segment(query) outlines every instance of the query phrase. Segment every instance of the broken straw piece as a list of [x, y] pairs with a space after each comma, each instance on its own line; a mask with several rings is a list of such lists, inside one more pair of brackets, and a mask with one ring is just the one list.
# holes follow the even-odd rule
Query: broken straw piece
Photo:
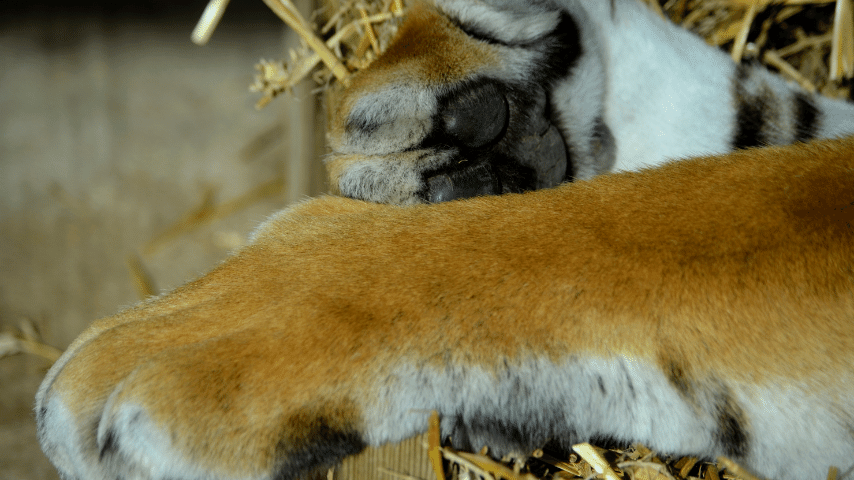
[[750, 29], [758, 11], [758, 2], [754, 2], [750, 6], [743, 19], [741, 24], [741, 28], [735, 38], [731, 55], [734, 62], [736, 63], [740, 63], [742, 58]]
[[350, 73], [343, 63], [340, 62], [337, 57], [317, 35], [312, 30], [293, 4], [288, 0], [263, 0], [265, 4], [303, 39], [308, 45], [313, 50], [318, 54], [323, 62], [333, 74], [345, 87], [349, 86], [350, 80], [349, 79]]
[[603, 475], [608, 480], [620, 480], [620, 478], [613, 470], [608, 463], [592, 445], [588, 443], [580, 443], [572, 446], [572, 449], [591, 465], [596, 472]]
[[444, 470], [442, 462], [441, 444], [440, 423], [439, 415], [437, 411], [432, 411], [429, 421], [428, 438], [428, 455], [435, 475], [438, 480], [445, 480]]
[[852, 0], [837, 0], [834, 16], [833, 37], [830, 58], [830, 80], [837, 80], [854, 77], [854, 16]]
[[191, 39], [196, 44], [202, 46], [207, 44], [213, 32], [221, 19], [229, 0], [210, 0], [205, 9], [200, 19], [192, 33]]

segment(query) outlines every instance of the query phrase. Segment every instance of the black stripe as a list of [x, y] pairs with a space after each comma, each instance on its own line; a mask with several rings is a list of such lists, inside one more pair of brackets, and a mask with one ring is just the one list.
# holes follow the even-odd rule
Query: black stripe
[[583, 53], [578, 25], [568, 13], [562, 13], [560, 22], [550, 35], [551, 39], [545, 51], [547, 69], [545, 81], [551, 82], [569, 76], [577, 62]]
[[540, 51], [544, 54], [544, 61], [536, 71], [530, 72], [533, 78], [530, 80], [538, 84], [553, 82], [559, 78], [568, 76], [578, 59], [582, 53], [580, 34], [577, 24], [569, 14], [562, 12], [560, 20], [554, 29], [540, 37], [522, 42], [506, 42], [497, 38], [477, 25], [467, 25], [454, 18], [450, 18], [452, 22], [469, 37], [489, 44]]
[[736, 103], [736, 129], [732, 143], [733, 149], [741, 149], [758, 146], [763, 146], [768, 143], [762, 130], [766, 122], [765, 115], [768, 109], [768, 98], [763, 95], [751, 95], [744, 84], [749, 80], [751, 69], [742, 63], [738, 66], [734, 82], [734, 99]]
[[664, 362], [665, 374], [669, 383], [670, 383], [683, 398], [692, 399], [693, 394], [691, 386], [683, 368], [680, 364], [670, 358]]
[[795, 129], [794, 141], [799, 142], [809, 141], [816, 136], [817, 124], [819, 111], [811, 97], [807, 94], [803, 92], [799, 92], [794, 95]]
[[295, 480], [301, 478], [324, 478], [320, 474], [339, 463], [347, 456], [359, 453], [367, 446], [360, 434], [351, 428], [334, 426], [328, 418], [309, 409], [305, 409], [289, 418], [284, 427], [287, 432], [275, 447], [276, 463], [272, 478], [276, 480]]
[[516, 47], [521, 45], [516, 44], [503, 41], [492, 36], [483, 29], [476, 25], [469, 25], [461, 23], [457, 18], [450, 18], [453, 24], [455, 25], [468, 36], [476, 40], [493, 45], [499, 45], [507, 47]]
[[727, 455], [734, 458], [744, 458], [747, 454], [749, 450], [749, 445], [748, 436], [745, 429], [745, 418], [743, 412], [740, 407], [729, 394], [728, 392], [724, 392], [719, 396], [717, 404], [717, 425], [716, 440], [726, 454]]
[[104, 461], [106, 457], [116, 454], [118, 451], [118, 441], [117, 436], [114, 430], [111, 428], [107, 430], [107, 431], [104, 437], [103, 445], [101, 447], [99, 453], [99, 460]]

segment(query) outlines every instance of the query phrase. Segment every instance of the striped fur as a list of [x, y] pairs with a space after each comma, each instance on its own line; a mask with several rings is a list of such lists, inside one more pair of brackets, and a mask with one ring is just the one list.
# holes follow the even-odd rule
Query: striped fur
[[314, 199], [276, 214], [256, 230], [250, 244], [201, 279], [94, 324], [74, 342], [46, 376], [36, 401], [41, 445], [66, 480], [137, 479], [295, 479], [331, 465], [367, 446], [403, 439], [425, 430], [430, 409], [441, 412], [443, 432], [462, 448], [489, 445], [492, 453], [526, 452], [549, 441], [565, 445], [602, 436], [645, 444], [662, 452], [711, 458], [726, 454], [759, 475], [780, 480], [818, 480], [832, 464], [844, 475], [854, 469], [854, 138], [739, 151], [729, 155], [676, 162], [643, 171], [608, 174], [546, 190], [404, 208], [333, 197]]
[[[523, 452], [550, 441], [564, 445], [599, 437], [642, 442], [663, 452], [709, 457], [728, 455], [760, 475], [781, 480], [819, 479], [832, 464], [849, 473], [854, 463], [854, 138], [755, 150], [662, 165], [669, 159], [842, 135], [854, 131], [852, 106], [807, 94], [758, 67], [738, 66], [688, 33], [668, 25], [631, 0], [541, 2], [445, 0], [415, 8], [401, 27], [401, 38], [336, 100], [330, 131], [329, 177], [341, 194], [365, 200], [406, 204], [542, 189], [576, 178], [576, 183], [542, 191], [404, 208], [326, 196], [278, 213], [257, 229], [249, 246], [197, 281], [91, 325], [49, 371], [35, 400], [40, 442], [65, 479], [294, 479], [334, 464], [348, 454], [424, 431], [426, 410], [440, 411], [443, 431], [462, 447]], [[793, 449], [809, 461], [792, 463], [788, 456]]]
[[[594, 1], [568, 0], [546, 2], [438, 0], [435, 5], [416, 7], [403, 24], [397, 39], [377, 62], [359, 74], [352, 87], [338, 93], [329, 137], [332, 151], [327, 161], [332, 189], [348, 197], [395, 204], [437, 202], [462, 197], [533, 190], [610, 171], [633, 170], [691, 156], [725, 153], [738, 148], [783, 144], [854, 133], [854, 105], [810, 94], [759, 66], [735, 65], [729, 57], [691, 34], [663, 20], [635, 0]], [[480, 132], [473, 142], [469, 132]]]

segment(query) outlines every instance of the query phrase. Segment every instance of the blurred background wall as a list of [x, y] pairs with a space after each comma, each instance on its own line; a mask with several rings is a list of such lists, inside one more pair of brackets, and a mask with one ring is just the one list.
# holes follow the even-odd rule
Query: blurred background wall
[[[278, 100], [259, 112], [253, 108], [258, 96], [248, 91], [258, 58], [283, 58], [285, 46], [297, 42], [260, 0], [233, 0], [207, 47], [192, 45], [189, 36], [207, 0], [175, 2], [169, 0], [69, 2], [34, 2], [6, 0], [0, 4], [0, 333], [8, 338], [34, 335], [49, 345], [63, 350], [88, 323], [139, 300], [146, 292], [167, 290], [206, 271], [243, 242], [249, 232], [269, 214], [295, 200], [326, 190], [319, 154], [324, 143], [314, 100], [303, 88], [294, 99]], [[0, 357], [0, 479], [57, 479], [56, 473], [39, 450], [32, 415], [33, 395], [50, 362], [30, 353]], [[13, 353], [14, 347], [0, 341], [0, 353]], [[307, 0], [299, 8], [310, 11]]]

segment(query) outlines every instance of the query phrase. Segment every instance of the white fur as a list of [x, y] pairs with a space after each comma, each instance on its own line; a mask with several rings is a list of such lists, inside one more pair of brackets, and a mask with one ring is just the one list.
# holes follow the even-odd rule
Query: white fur
[[[846, 418], [841, 412], [851, 410], [854, 405], [854, 399], [842, 392], [833, 384], [820, 387], [805, 383], [797, 385], [777, 385], [768, 383], [758, 386], [744, 385], [738, 390], [736, 399], [744, 406], [755, 442], [749, 458], [744, 463], [757, 471], [767, 472], [770, 478], [809, 479], [826, 477], [829, 465], [839, 468], [839, 479], [850, 479], [854, 466], [854, 446], [851, 428], [851, 418]], [[850, 385], [853, 380], [849, 374], [847, 379], [839, 378], [839, 385]], [[793, 461], [791, 452], [797, 452], [800, 461]], [[828, 442], [831, 437], [841, 441]]]
[[88, 449], [78, 423], [77, 412], [70, 411], [63, 401], [55, 395], [37, 404], [46, 407], [46, 413], [39, 426], [39, 437], [42, 448], [60, 472], [74, 472], [82, 478], [104, 478], [99, 472], [101, 467], [96, 462], [81, 453]]
[[[37, 405], [45, 405], [47, 414], [42, 419], [40, 427], [40, 443], [61, 474], [76, 476], [70, 478], [90, 480], [137, 479], [168, 479], [199, 480], [210, 479], [213, 473], [218, 480], [261, 480], [269, 478], [266, 472], [262, 474], [234, 476], [201, 464], [190, 462], [178, 452], [166, 431], [154, 423], [144, 406], [135, 403], [118, 401], [124, 387], [133, 377], [116, 386], [105, 405], [99, 406], [101, 414], [96, 435], [92, 437], [89, 425], [79, 422], [91, 420], [86, 416], [81, 417], [79, 411], [70, 411], [56, 392], [46, 392], [40, 395]], [[99, 459], [99, 453], [105, 443], [107, 430], [112, 430], [120, 446], [107, 458]]]
[[840, 138], [850, 134], [854, 129], [854, 104], [847, 102], [842, 102], [819, 96], [816, 98], [818, 106], [824, 114], [824, 118], [820, 125], [818, 136], [826, 138]]
[[380, 91], [369, 93], [359, 99], [351, 109], [349, 116], [377, 126], [370, 136], [353, 134], [347, 136], [347, 142], [333, 145], [338, 153], [346, 154], [357, 152], [364, 155], [387, 155], [402, 151], [415, 145], [426, 137], [432, 126], [431, 118], [436, 113], [436, 99], [432, 92], [418, 85], [395, 84], [386, 86]]
[[[618, 156], [613, 170], [634, 170], [668, 160], [729, 151], [733, 129], [734, 111], [730, 94], [734, 65], [727, 55], [707, 45], [699, 38], [659, 18], [637, 1], [617, 2], [613, 18], [603, 11], [590, 17], [602, 49], [605, 65], [606, 95], [604, 101], [605, 118], [616, 140]], [[588, 2], [594, 4], [607, 2]]]
[[[421, 179], [418, 172], [439, 167], [445, 163], [453, 152], [433, 152], [420, 150], [397, 153], [384, 157], [376, 156], [364, 157], [352, 168], [346, 170], [339, 180], [339, 188], [361, 199], [374, 202], [404, 205], [416, 203], [418, 190], [422, 188]], [[389, 163], [389, 159], [395, 160]]]
[[[112, 429], [114, 434], [120, 439], [119, 448], [109, 460], [93, 463], [107, 467], [109, 473], [104, 473], [102, 478], [107, 479], [114, 478], [118, 472], [124, 478], [201, 480], [208, 479], [215, 473], [217, 479], [226, 480], [259, 480], [269, 477], [263, 474], [233, 476], [206, 465], [189, 462], [179, 452], [167, 433], [152, 420], [143, 406], [128, 402], [117, 404], [115, 400], [123, 388], [119, 385], [115, 390], [105, 406], [97, 435], [99, 446], [104, 444], [107, 429]], [[90, 476], [86, 478], [97, 478]]]
[[[715, 394], [724, 389], [745, 416], [741, 424], [749, 438], [749, 454], [739, 461], [746, 467], [766, 473], [778, 480], [823, 479], [829, 465], [839, 467], [843, 477], [854, 468], [854, 438], [851, 431], [853, 419], [844, 413], [854, 411], [854, 399], [845, 393], [854, 378], [853, 372], [793, 384], [791, 379], [767, 379], [751, 383], [724, 378], [691, 378], [690, 395], [678, 391], [657, 365], [647, 360], [623, 356], [600, 357], [580, 354], [557, 361], [533, 355], [521, 358], [496, 359], [496, 368], [487, 370], [458, 357], [442, 370], [402, 357], [381, 364], [390, 370], [375, 370], [370, 390], [354, 392], [361, 405], [365, 441], [373, 446], [401, 440], [424, 431], [430, 411], [437, 410], [443, 415], [443, 432], [452, 431], [456, 415], [478, 415], [510, 423], [558, 421], [573, 428], [575, 441], [588, 441], [593, 434], [638, 441], [655, 450], [676, 454], [717, 456], [724, 454], [714, 440], [718, 427]], [[42, 421], [42, 441], [55, 466], [82, 479], [156, 479], [177, 478], [186, 479], [261, 480], [270, 478], [270, 472], [250, 472], [238, 477], [205, 465], [188, 461], [172, 443], [171, 436], [153, 421], [144, 406], [123, 398], [122, 393], [134, 376], [118, 384], [102, 408], [96, 437], [91, 437], [82, 413], [69, 410], [58, 395], [43, 395], [40, 400], [48, 409]], [[97, 458], [110, 430], [118, 439], [118, 446], [104, 462]], [[494, 448], [496, 439], [487, 437], [478, 440]], [[790, 462], [791, 451], [797, 451], [802, 460]]]
[[[728, 151], [735, 126], [731, 86], [736, 68], [726, 55], [704, 44], [699, 38], [663, 21], [632, 0], [604, 1], [566, 0], [559, 5], [572, 15], [581, 30], [583, 54], [572, 76], [555, 87], [552, 97], [562, 132], [574, 149], [582, 153], [589, 149], [589, 135], [599, 117], [604, 118], [615, 138], [617, 158], [614, 166], [581, 162], [577, 176], [588, 177], [609, 169], [632, 170], [688, 156]], [[671, 385], [657, 366], [640, 359], [586, 357], [558, 362], [533, 357], [515, 360], [514, 371], [493, 372], [463, 365], [438, 372], [402, 359], [380, 391], [360, 392], [366, 398], [375, 398], [363, 410], [367, 439], [372, 445], [402, 439], [424, 430], [427, 410], [438, 409], [448, 418], [476, 410], [518, 419], [559, 412], [582, 439], [595, 432], [642, 441], [659, 450], [689, 454], [715, 452], [713, 402], [702, 390], [691, 403]], [[103, 411], [96, 438], [84, 412], [70, 410], [53, 384], [65, 365], [97, 332], [77, 340], [51, 369], [37, 394], [36, 409], [46, 411], [40, 426], [40, 441], [57, 468], [86, 479], [115, 478], [113, 468], [128, 478], [207, 478], [208, 472], [178, 455], [169, 438], [137, 404], [120, 402], [117, 387]], [[854, 400], [827, 384], [794, 385], [769, 381], [754, 386], [721, 379], [748, 419], [751, 438], [747, 467], [774, 473], [779, 479], [822, 478], [829, 464], [850, 470], [854, 461], [850, 419], [840, 414], [854, 410]], [[378, 126], [371, 134], [334, 140], [332, 159], [357, 158], [341, 175], [339, 186], [343, 193], [370, 200], [403, 204], [419, 202], [420, 173], [450, 162], [449, 152], [404, 151], [421, 141], [431, 130], [437, 95], [445, 88], [398, 82], [381, 86], [354, 101], [349, 115]], [[554, 11], [524, 2], [468, 2], [449, 0], [439, 3], [448, 12], [510, 44], [532, 41], [556, 23]], [[479, 75], [518, 81], [538, 59], [536, 54], [521, 47], [495, 45], [502, 62], [485, 68]], [[831, 137], [854, 131], [854, 106], [819, 97], [815, 100], [825, 117], [818, 127], [818, 135]], [[768, 73], [760, 73], [745, 89], [771, 88], [780, 99], [790, 97], [797, 88]], [[97, 457], [109, 427], [120, 436], [119, 452], [126, 463], [99, 464]], [[784, 457], [794, 446], [808, 461], [790, 462]], [[793, 118], [783, 115], [778, 139], [784, 140]], [[516, 389], [519, 384], [537, 395], [520, 399]], [[854, 383], [851, 372], [838, 385]], [[629, 395], [627, 378], [631, 380], [636, 396]], [[600, 377], [606, 394], [600, 394]]]
[[[832, 386], [817, 389], [815, 385], [792, 385], [784, 379], [751, 385], [717, 379], [694, 387], [695, 395], [688, 400], [676, 390], [659, 368], [645, 361], [626, 357], [602, 358], [584, 356], [557, 363], [536, 356], [527, 360], [510, 359], [511, 370], [497, 374], [475, 367], [458, 366], [441, 371], [401, 361], [382, 390], [369, 392], [373, 401], [364, 413], [369, 443], [378, 445], [407, 438], [424, 430], [428, 413], [433, 409], [443, 414], [443, 432], [452, 430], [455, 414], [484, 410], [494, 419], [535, 419], [539, 416], [562, 417], [577, 433], [576, 441], [584, 441], [601, 434], [638, 441], [657, 451], [686, 455], [726, 455], [716, 443], [717, 415], [714, 402], [715, 388], [725, 388], [744, 413], [750, 451], [743, 464], [749, 468], [772, 474], [770, 478], [800, 480], [824, 478], [829, 466], [837, 466], [843, 474], [854, 465], [854, 441], [848, 423], [852, 420], [838, 413], [854, 408], [854, 398], [838, 397]], [[794, 450], [804, 460], [793, 462], [788, 458]], [[829, 445], [827, 438], [839, 439]], [[597, 383], [603, 381], [604, 394]]]
[[[636, 0], [595, 1], [567, 0], [547, 2], [436, 0], [437, 7], [458, 22], [501, 42], [489, 46], [500, 61], [496, 64], [489, 62], [470, 76], [514, 83], [524, 79], [543, 59], [529, 47], [556, 25], [558, 11], [568, 12], [578, 26], [583, 52], [570, 76], [554, 85], [550, 96], [558, 126], [573, 155], [574, 177], [584, 179], [608, 171], [634, 170], [688, 157], [730, 152], [737, 127], [737, 104], [734, 94], [736, 67], [729, 56], [692, 34], [657, 16]], [[432, 127], [425, 119], [435, 106], [428, 99], [447, 90], [442, 86], [418, 86], [418, 79], [406, 79], [411, 88], [405, 94], [400, 85], [379, 86], [369, 94], [356, 99], [349, 118], [381, 119], [388, 125], [374, 132], [332, 139], [333, 150], [350, 155], [364, 155], [368, 169], [351, 162], [352, 171], [339, 178], [339, 191], [346, 196], [375, 200], [398, 198], [401, 188], [385, 181], [386, 187], [397, 191], [385, 193], [364, 186], [359, 172], [374, 175], [385, 170], [390, 178], [401, 178], [395, 153], [410, 148], [426, 136]], [[769, 143], [791, 143], [795, 120], [789, 100], [800, 87], [762, 69], [755, 69], [745, 87], [753, 92], [767, 88], [778, 101], [767, 108], [778, 108], [779, 122], [763, 130]], [[822, 116], [815, 131], [817, 137], [835, 137], [854, 132], [854, 104], [810, 95]], [[615, 156], [596, 156], [591, 142], [600, 119], [610, 129], [615, 145]], [[406, 177], [420, 182], [425, 169], [415, 165], [407, 166], [416, 170]], [[425, 201], [414, 193], [399, 203], [419, 203]], [[422, 184], [402, 189], [411, 192], [422, 191]], [[361, 196], [370, 189], [373, 197]]]
[[[607, 171], [614, 165], [598, 165], [593, 161], [589, 138], [598, 117], [604, 117], [607, 121], [605, 105], [608, 88], [603, 80], [609, 74], [604, 67], [601, 55], [596, 49], [596, 36], [589, 32], [590, 25], [580, 25], [582, 32], [582, 48], [591, 53], [580, 58], [574, 75], [555, 86], [552, 102], [555, 107], [555, 113], [559, 120], [558, 127], [562, 132], [565, 140], [578, 152], [583, 152], [581, 156], [572, 159], [575, 163], [575, 177], [585, 179]], [[584, 15], [579, 13], [578, 19]]]
[[[506, 43], [516, 44], [529, 42], [540, 38], [544, 32], [549, 32], [558, 24], [559, 17], [556, 11], [546, 9], [541, 5], [533, 4], [526, 2], [494, 2], [490, 4], [465, 0], [446, 0], [441, 2], [441, 7], [454, 13], [460, 22], [466, 25], [471, 25], [491, 33], [493, 37]], [[496, 9], [494, 5], [498, 5], [500, 9]]]

